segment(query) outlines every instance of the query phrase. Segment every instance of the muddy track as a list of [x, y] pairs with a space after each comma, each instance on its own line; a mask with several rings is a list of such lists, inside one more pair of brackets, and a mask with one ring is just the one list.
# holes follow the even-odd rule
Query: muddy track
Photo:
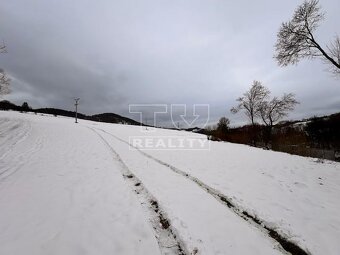
[[165, 212], [161, 207], [156, 199], [146, 188], [138, 177], [134, 175], [121, 158], [120, 156], [106, 140], [94, 129], [89, 128], [96, 133], [113, 155], [116, 160], [121, 164], [121, 173], [124, 179], [137, 196], [142, 206], [146, 211], [148, 213], [149, 219], [155, 232], [155, 236], [157, 240], [158, 244], [160, 248], [161, 254], [168, 255], [188, 255], [184, 242], [180, 240], [176, 230], [172, 228], [171, 223], [167, 216]]
[[203, 182], [199, 179], [191, 175], [186, 172], [175, 167], [155, 157], [132, 145], [126, 141], [104, 130], [96, 128], [97, 129], [128, 145], [143, 155], [168, 168], [174, 172], [184, 177], [193, 182], [212, 196], [217, 200], [224, 205], [230, 210], [246, 221], [255, 226], [261, 231], [267, 234], [268, 238], [270, 238], [281, 246], [284, 251], [289, 253], [293, 255], [309, 255], [311, 254], [308, 250], [306, 251], [283, 235], [276, 230], [265, 224], [265, 221], [257, 216], [252, 214], [236, 205], [231, 198], [223, 194], [219, 191], [211, 187]]

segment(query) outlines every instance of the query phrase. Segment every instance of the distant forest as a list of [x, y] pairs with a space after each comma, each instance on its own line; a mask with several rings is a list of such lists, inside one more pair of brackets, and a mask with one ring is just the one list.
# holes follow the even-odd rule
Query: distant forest
[[[22, 106], [18, 106], [8, 101], [4, 100], [5, 101], [0, 101], [0, 110], [13, 110], [17, 111], [26, 112], [30, 111], [31, 112], [49, 114], [57, 116], [57, 115], [69, 117], [74, 117], [76, 112], [72, 111], [68, 111], [60, 109], [52, 108], [42, 108], [34, 109], [29, 106], [27, 102], [23, 102]], [[114, 113], [105, 113], [93, 115], [86, 115], [78, 112], [77, 117], [80, 119], [90, 120], [99, 122], [114, 123], [118, 123], [132, 125], [140, 125], [140, 123], [136, 121], [126, 117], [124, 117]]]

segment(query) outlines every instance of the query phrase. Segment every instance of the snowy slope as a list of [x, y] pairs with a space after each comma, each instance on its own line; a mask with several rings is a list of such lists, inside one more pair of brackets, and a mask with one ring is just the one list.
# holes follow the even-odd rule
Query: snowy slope
[[[337, 254], [340, 249], [340, 218], [338, 211], [340, 204], [340, 164], [328, 162], [321, 164], [310, 158], [305, 158], [228, 143], [211, 142], [209, 150], [155, 150], [139, 151], [128, 146], [129, 138], [138, 136], [163, 137], [197, 137], [204, 140], [204, 136], [185, 132], [148, 128], [81, 121], [76, 126], [72, 119], [11, 112], [0, 112], [0, 254], [184, 254], [287, 254], [278, 242], [269, 234], [266, 228], [272, 229], [311, 254]], [[263, 223], [258, 224], [250, 219], [255, 217]], [[168, 225], [157, 221], [161, 216]]]
[[[204, 183], [230, 198], [237, 206], [260, 219], [266, 224], [313, 254], [339, 254], [340, 246], [340, 217], [338, 212], [340, 205], [340, 164], [333, 162], [318, 163], [315, 159], [296, 156], [283, 153], [268, 151], [243, 145], [215, 142], [211, 142], [209, 151], [146, 150], [146, 153], [197, 178]], [[130, 137], [142, 132], [139, 127], [128, 127], [103, 125], [101, 128], [128, 142]], [[192, 136], [190, 133], [157, 129], [142, 131], [143, 136], [185, 135]]]
[[148, 223], [147, 218], [135, 196], [126, 186], [122, 177], [117, 170], [120, 166], [92, 131], [82, 126], [77, 126], [69, 119], [62, 119], [24, 114], [0, 112], [0, 153], [0, 255], [33, 254], [159, 254], [159, 249], [152, 228]]

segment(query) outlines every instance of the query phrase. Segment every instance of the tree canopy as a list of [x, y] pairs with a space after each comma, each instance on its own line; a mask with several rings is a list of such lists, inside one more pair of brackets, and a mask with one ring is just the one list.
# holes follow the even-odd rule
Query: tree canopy
[[319, 24], [324, 18], [324, 14], [321, 10], [318, 0], [305, 0], [295, 11], [291, 20], [287, 22], [282, 23], [277, 36], [277, 41], [275, 47], [275, 58], [280, 66], [286, 66], [290, 64], [297, 64], [302, 58], [320, 58], [329, 65], [330, 71], [340, 76], [340, 40], [339, 36], [336, 36], [334, 42], [324, 48], [318, 43], [314, 34]]

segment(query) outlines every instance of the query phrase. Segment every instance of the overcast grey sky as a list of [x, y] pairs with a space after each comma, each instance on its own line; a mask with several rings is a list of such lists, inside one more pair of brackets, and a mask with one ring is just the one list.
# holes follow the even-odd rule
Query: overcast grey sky
[[[82, 0], [67, 1], [63, 0], [6, 0], [0, 4], [0, 39], [5, 40], [9, 53], [0, 55], [0, 65], [12, 78], [12, 94], [4, 98], [19, 104], [26, 100], [33, 107], [57, 107], [73, 110], [73, 97], [81, 97], [80, 111], [87, 114], [106, 112], [115, 112], [129, 117], [128, 104], [149, 103], [210, 104], [210, 121], [214, 123], [220, 116], [228, 116], [234, 125], [247, 120], [243, 115], [232, 115], [229, 109], [236, 104], [235, 99], [251, 86], [252, 80], [259, 80], [272, 91], [273, 95], [280, 95], [284, 92], [294, 92], [301, 103], [288, 119], [307, 117], [340, 111], [340, 81], [324, 70], [328, 68], [319, 60], [304, 60], [297, 65], [284, 68], [279, 67], [273, 58], [276, 35], [281, 23], [290, 19], [294, 10], [302, 1], [280, 1], [260, 0], [256, 1], [194, 0], [123, 0], [119, 1], [109, 0], [96, 1]], [[340, 35], [340, 0], [319, 0], [327, 16], [316, 32], [317, 39], [324, 45], [333, 40], [336, 34]]]

